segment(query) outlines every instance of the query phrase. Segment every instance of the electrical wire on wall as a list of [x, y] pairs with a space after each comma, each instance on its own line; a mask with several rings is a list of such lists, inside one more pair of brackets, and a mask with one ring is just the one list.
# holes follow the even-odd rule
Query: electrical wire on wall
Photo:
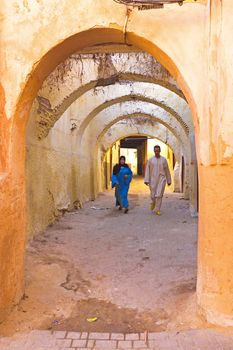
[[130, 14], [131, 14], [132, 10], [133, 9], [128, 8], [128, 7], [127, 5], [126, 14], [123, 30], [124, 39], [124, 43], [127, 45], [128, 45], [127, 40], [127, 26]]
[[151, 9], [161, 8], [166, 4], [172, 4], [176, 3], [180, 5], [182, 5], [184, 0], [114, 0], [115, 2], [129, 6], [136, 7], [140, 10]]

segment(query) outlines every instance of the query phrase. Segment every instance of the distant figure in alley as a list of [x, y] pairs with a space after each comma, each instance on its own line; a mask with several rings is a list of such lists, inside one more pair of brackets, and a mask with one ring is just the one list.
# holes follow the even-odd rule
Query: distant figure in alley
[[119, 206], [119, 210], [125, 209], [124, 210], [125, 215], [128, 211], [129, 204], [128, 203], [128, 194], [130, 183], [132, 179], [132, 172], [128, 165], [126, 164], [126, 160], [125, 156], [121, 156], [119, 160], [119, 163], [115, 165], [113, 169], [112, 182], [112, 187], [115, 188], [116, 206]]
[[162, 199], [164, 192], [166, 184], [171, 185], [171, 177], [167, 161], [165, 158], [160, 155], [161, 149], [159, 145], [155, 145], [154, 150], [155, 156], [149, 159], [147, 163], [144, 182], [150, 188], [152, 204], [151, 202], [151, 210], [154, 211], [156, 215], [161, 215], [161, 211], [160, 211], [162, 203]]

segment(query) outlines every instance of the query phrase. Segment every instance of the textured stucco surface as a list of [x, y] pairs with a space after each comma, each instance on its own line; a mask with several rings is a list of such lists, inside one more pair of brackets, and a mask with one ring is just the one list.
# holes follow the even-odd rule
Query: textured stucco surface
[[114, 43], [118, 45], [130, 43], [148, 52], [163, 64], [177, 82], [188, 101], [194, 121], [199, 169], [199, 180], [200, 212], [199, 221], [198, 302], [209, 321], [226, 325], [233, 324], [233, 302], [232, 251], [233, 247], [232, 224], [232, 196], [233, 190], [231, 181], [226, 187], [226, 179], [232, 179], [233, 157], [232, 78], [233, 74], [232, 59], [233, 50], [232, 41], [232, 0], [208, 0], [206, 5], [192, 3], [181, 6], [166, 6], [162, 11], [132, 11], [124, 34], [126, 7], [109, 0], [82, 0], [78, 2], [70, 0], [68, 6], [66, 0], [40, 1], [31, 0], [11, 2], [4, 0], [1, 3], [1, 105], [1, 172], [0, 176], [1, 210], [2, 215], [0, 220], [1, 238], [0, 244], [2, 261], [0, 265], [1, 298], [0, 309], [0, 318], [6, 315], [10, 307], [22, 297], [24, 289], [24, 255], [26, 224], [25, 167], [25, 133], [31, 105], [45, 79], [57, 65], [74, 53], [87, 46]]
[[37, 137], [35, 120], [31, 119], [28, 126], [27, 137], [26, 172], [27, 194], [27, 229], [29, 237], [36, 234], [44, 231], [48, 225], [52, 223], [66, 211], [71, 209], [77, 205], [77, 180], [76, 171], [78, 164], [77, 153], [72, 148], [73, 136], [71, 131], [70, 119], [63, 116], [50, 132], [49, 136], [40, 141]]

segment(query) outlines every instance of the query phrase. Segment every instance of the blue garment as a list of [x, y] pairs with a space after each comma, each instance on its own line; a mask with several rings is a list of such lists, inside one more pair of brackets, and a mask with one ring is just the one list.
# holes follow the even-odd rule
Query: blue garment
[[[119, 205], [124, 208], [128, 208], [128, 192], [130, 183], [132, 179], [132, 172], [130, 168], [128, 167], [121, 167], [121, 168], [118, 174], [114, 175], [113, 173], [112, 178], [112, 187], [115, 187], [115, 189], [116, 205]], [[124, 175], [128, 175], [127, 179]]]

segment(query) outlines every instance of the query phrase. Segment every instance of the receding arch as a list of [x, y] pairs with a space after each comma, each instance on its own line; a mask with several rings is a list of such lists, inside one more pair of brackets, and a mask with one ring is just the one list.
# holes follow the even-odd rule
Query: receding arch
[[[118, 122], [108, 128], [105, 133], [100, 133], [102, 134], [98, 137], [98, 141], [97, 147], [100, 147], [100, 151], [106, 153], [106, 151], [110, 148], [118, 141], [124, 138], [131, 136], [145, 136], [158, 139], [159, 140], [164, 143], [169, 145], [169, 146], [173, 151], [175, 155], [176, 158], [178, 158], [178, 151], [177, 146], [182, 144], [180, 144], [180, 143], [172, 133], [171, 131], [164, 127], [164, 128], [168, 134], [165, 136], [166, 135], [161, 135], [161, 133], [158, 134], [158, 130], [156, 128], [153, 133], [151, 130], [151, 126], [146, 125], [143, 129], [142, 131], [137, 129], [138, 125], [135, 122], [134, 126], [130, 125], [126, 130], [119, 126], [119, 130], [116, 135], [118, 136], [108, 136], [108, 133], [112, 127], [117, 127]], [[126, 120], [127, 119], [122, 119], [122, 121]], [[132, 130], [127, 130], [130, 129]]]
[[[180, 97], [185, 100], [185, 98], [181, 91], [174, 85], [168, 82], [167, 82], [153, 78], [153, 77], [140, 74], [126, 73], [118, 73], [120, 74], [113, 75], [106, 78], [101, 79], [101, 81], [97, 80], [91, 81], [90, 82], [80, 86], [63, 99], [61, 103], [58, 104], [51, 109], [50, 107], [46, 112], [46, 119], [50, 118], [53, 122], [51, 124], [51, 128], [55, 123], [62, 115], [73, 103], [87, 92], [91, 90], [99, 87], [103, 87], [113, 85], [120, 82], [138, 82], [149, 83], [162, 86], [163, 87], [174, 93]], [[43, 94], [43, 98], [45, 97]]]
[[147, 98], [143, 96], [133, 95], [128, 95], [130, 96], [125, 96], [107, 101], [93, 110], [86, 118], [81, 124], [78, 130], [77, 135], [81, 143], [82, 134], [83, 135], [85, 130], [88, 125], [95, 117], [98, 114], [105, 109], [114, 105], [129, 101], [133, 101], [135, 102], [140, 101], [157, 106], [164, 110], [171, 115], [174, 119], [178, 121], [185, 134], [188, 135], [189, 131], [188, 127], [184, 122], [183, 120], [174, 110], [160, 102]]
[[158, 116], [158, 117], [153, 116], [153, 115], [140, 112], [133, 112], [135, 113], [131, 113], [123, 115], [118, 116], [108, 124], [104, 127], [100, 134], [98, 134], [96, 144], [97, 145], [100, 140], [103, 136], [108, 130], [109, 128], [118, 122], [124, 119], [136, 118], [140, 117], [148, 119], [163, 125], [164, 126], [172, 133], [183, 146], [184, 148], [184, 152], [187, 152], [187, 147], [189, 143], [188, 137], [187, 139], [186, 137], [186, 142], [178, 135], [175, 129], [171, 127], [171, 126]]
[[[128, 133], [124, 134], [124, 136], [117, 137], [114, 141], [108, 144], [107, 145], [106, 150], [105, 148], [104, 155], [105, 155], [109, 148], [111, 148], [116, 142], [128, 137], [141, 136], [153, 138], [157, 139], [166, 144], [171, 148], [174, 153], [174, 148], [171, 147], [170, 143], [164, 142], [165, 140], [163, 138], [159, 137], [154, 134], [150, 133], [137, 133], [132, 131], [132, 133]], [[106, 147], [106, 144], [105, 145]]]
[[[36, 118], [37, 122], [38, 137], [43, 138], [47, 136], [50, 130], [57, 121], [63, 112], [70, 107], [79, 111], [79, 125], [85, 123], [84, 113], [91, 116], [91, 108], [98, 109], [101, 104], [106, 103], [117, 98], [121, 98], [126, 99], [126, 96], [131, 96], [130, 99], [136, 99], [136, 95], [140, 97], [138, 98], [150, 102], [153, 100], [158, 102], [158, 105], [163, 106], [172, 113], [174, 112], [174, 116], [181, 121], [184, 128], [189, 132], [189, 129], [193, 129], [192, 117], [190, 110], [186, 101], [175, 93], [165, 87], [161, 87], [161, 85], [149, 83], [133, 81], [128, 81], [124, 84], [118, 82], [114, 84], [105, 86], [104, 87], [100, 86], [93, 91], [89, 90], [83, 93], [80, 103], [76, 94], [72, 97], [76, 97], [76, 100], [71, 104], [69, 98], [65, 99], [62, 105], [62, 110], [57, 111], [49, 108], [45, 113], [41, 113], [40, 108], [38, 113], [34, 116], [35, 112], [30, 118]], [[91, 101], [84, 108], [83, 101], [84, 99], [88, 99]]]
[[[56, 67], [43, 83], [38, 95], [49, 100], [51, 109], [55, 110], [74, 94], [78, 94], [76, 98], [84, 91], [88, 91], [88, 89], [110, 85], [125, 81], [139, 82], [143, 81], [160, 84], [175, 92], [182, 97], [184, 97], [176, 82], [164, 67], [152, 56], [145, 52], [140, 51], [134, 52], [126, 52], [123, 54], [115, 52], [98, 52], [94, 54], [86, 54], [81, 51], [71, 55], [66, 60]], [[89, 74], [82, 74], [87, 70]], [[103, 66], [107, 66], [107, 69], [103, 69]], [[63, 88], [64, 83], [66, 88]]]
[[115, 123], [119, 119], [119, 120], [123, 117], [138, 116], [142, 117], [145, 116], [150, 118], [153, 117], [162, 124], [163, 124], [177, 136], [181, 140], [187, 140], [189, 145], [188, 149], [189, 153], [190, 151], [191, 144], [189, 144], [189, 137], [178, 121], [168, 112], [164, 109], [154, 104], [150, 104], [149, 102], [134, 100], [133, 101], [127, 97], [125, 101], [119, 103], [119, 99], [113, 100], [108, 103], [106, 108], [106, 104], [101, 105], [99, 109], [94, 111], [95, 115], [92, 119], [91, 123], [82, 133], [78, 128], [77, 135], [77, 149], [79, 149], [88, 135], [87, 132], [90, 130], [94, 130], [93, 136], [102, 131], [111, 122]]

